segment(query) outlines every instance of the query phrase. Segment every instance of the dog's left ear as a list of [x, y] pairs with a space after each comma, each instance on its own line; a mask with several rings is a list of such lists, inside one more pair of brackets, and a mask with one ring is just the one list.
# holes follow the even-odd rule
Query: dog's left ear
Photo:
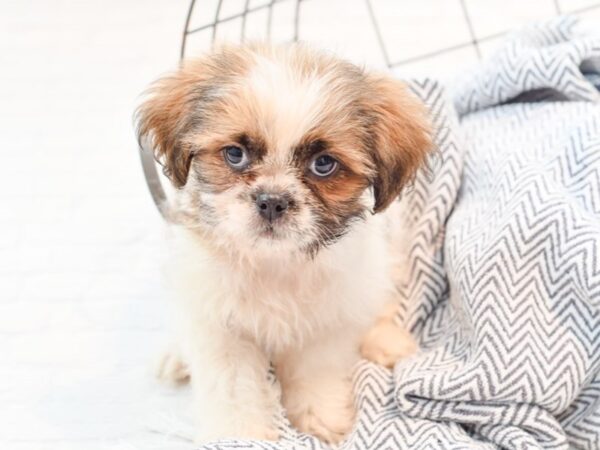
[[209, 91], [210, 85], [204, 66], [204, 59], [187, 61], [180, 69], [154, 82], [147, 94], [145, 100], [137, 109], [135, 116], [139, 141], [149, 140], [156, 159], [163, 167], [163, 171], [177, 189], [183, 187], [186, 183], [191, 160], [191, 150], [189, 145], [186, 141], [186, 136], [198, 115], [203, 110], [205, 101], [203, 93]]
[[412, 181], [417, 171], [423, 164], [429, 151], [432, 146], [430, 125], [427, 119], [425, 106], [415, 97], [406, 88], [401, 82], [384, 76], [372, 76], [369, 80], [371, 84], [371, 95], [367, 100], [367, 107], [372, 115], [371, 134], [371, 141], [373, 157], [377, 172], [373, 182], [373, 186], [375, 198], [374, 213], [383, 211], [400, 193], [403, 188]]

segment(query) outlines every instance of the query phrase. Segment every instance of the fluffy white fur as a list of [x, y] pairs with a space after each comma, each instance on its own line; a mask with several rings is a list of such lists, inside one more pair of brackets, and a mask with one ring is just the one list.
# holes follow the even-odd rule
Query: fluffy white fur
[[391, 272], [393, 268], [388, 225], [390, 215], [377, 215], [360, 224], [338, 243], [321, 251], [311, 260], [283, 253], [257, 255], [253, 259], [219, 261], [199, 243], [193, 232], [181, 227], [174, 227], [172, 235], [174, 254], [168, 265], [168, 275], [179, 302], [179, 347], [165, 355], [159, 370], [162, 377], [178, 381], [185, 379], [191, 371], [194, 396], [194, 411], [197, 422], [197, 441], [202, 442], [225, 437], [277, 439], [274, 419], [280, 400], [275, 389], [267, 378], [270, 362], [274, 364], [282, 392], [282, 401], [288, 415], [299, 428], [330, 442], [339, 442], [353, 426], [354, 408], [350, 380], [353, 367], [361, 356], [387, 366], [416, 350], [413, 339], [393, 322], [395, 298]]
[[[366, 188], [355, 205], [365, 211], [365, 219], [354, 222], [345, 235], [311, 253], [303, 250], [309, 243], [328, 237], [320, 235], [314, 197], [292, 164], [293, 148], [325, 120], [335, 123], [338, 141], [353, 132], [345, 115], [361, 97], [361, 86], [378, 86], [382, 84], [355, 71], [351, 78], [344, 78], [349, 67], [321, 55], [320, 69], [310, 69], [314, 55], [300, 48], [291, 51], [269, 50], [233, 51], [248, 66], [226, 86], [210, 92], [212, 102], [216, 97], [224, 111], [236, 111], [229, 116], [202, 116], [212, 131], [185, 135], [183, 146], [210, 147], [226, 129], [235, 135], [237, 118], [244, 117], [262, 137], [269, 150], [257, 166], [257, 176], [250, 181], [234, 183], [225, 190], [207, 189], [205, 178], [229, 170], [221, 159], [202, 178], [191, 174], [176, 193], [175, 209], [183, 212], [179, 225], [172, 225], [172, 255], [167, 264], [168, 278], [177, 298], [179, 345], [166, 355], [159, 368], [160, 377], [181, 382], [191, 376], [198, 442], [228, 437], [270, 439], [279, 437], [274, 420], [280, 400], [294, 426], [331, 443], [339, 442], [353, 426], [354, 410], [351, 382], [352, 368], [362, 356], [388, 366], [416, 349], [410, 335], [393, 323], [394, 308], [386, 308], [386, 304], [396, 304], [392, 271], [398, 270], [399, 259], [390, 249], [401, 249], [402, 232], [397, 221], [399, 202], [382, 214], [371, 215], [375, 203], [372, 189]], [[186, 83], [194, 88], [195, 83], [209, 83], [206, 76], [197, 80], [193, 69], [160, 83], [158, 93], [142, 110], [142, 128], [167, 142], [161, 150], [168, 155], [180, 150], [174, 137], [169, 136], [169, 121], [174, 121], [172, 128], [187, 130], [177, 106], [187, 99]], [[295, 212], [274, 228], [275, 237], [263, 234], [264, 224], [246, 190], [257, 187], [272, 192], [286, 191], [295, 201]], [[414, 134], [374, 162], [353, 137], [338, 146], [354, 154], [356, 164], [372, 167], [395, 159], [393, 152], [410, 151], [408, 147], [427, 140]], [[390, 114], [390, 122], [380, 133], [395, 132], [402, 137], [407, 122], [421, 113], [414, 105], [408, 120], [401, 120], [394, 109], [378, 103], [377, 115]], [[413, 105], [389, 82], [384, 82], [382, 96], [397, 97], [401, 105]], [[281, 399], [266, 376], [272, 363], [281, 386]], [[200, 206], [212, 213], [209, 223], [199, 216]], [[191, 170], [203, 171], [192, 158]], [[352, 104], [343, 92], [355, 97]], [[402, 130], [393, 130], [397, 121]]]

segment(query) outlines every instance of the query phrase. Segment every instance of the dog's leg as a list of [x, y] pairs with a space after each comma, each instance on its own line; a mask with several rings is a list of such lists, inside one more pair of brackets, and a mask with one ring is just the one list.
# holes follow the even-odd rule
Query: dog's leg
[[160, 356], [155, 368], [155, 373], [158, 379], [167, 383], [174, 384], [182, 384], [188, 382], [190, 377], [188, 365], [185, 362], [178, 346], [173, 344], [171, 344]]
[[352, 368], [359, 358], [357, 342], [353, 342], [345, 332], [342, 336], [334, 336], [305, 347], [302, 351], [279, 358], [276, 364], [276, 371], [282, 386], [282, 401], [291, 422], [300, 431], [315, 435], [324, 441], [332, 444], [340, 442], [352, 428], [354, 421], [354, 403], [351, 380]]
[[248, 438], [274, 440], [279, 437], [275, 423], [275, 415], [279, 401], [276, 389], [268, 380], [269, 360], [253, 342], [234, 336], [225, 329], [204, 324], [195, 329], [193, 334], [187, 342], [192, 343], [186, 356], [188, 357], [194, 401], [194, 411], [197, 421], [197, 431], [196, 440], [200, 443], [221, 438]]
[[374, 325], [363, 338], [360, 350], [362, 357], [368, 360], [380, 364], [391, 369], [397, 361], [414, 353], [418, 348], [415, 340], [409, 332], [397, 324], [394, 320], [396, 309], [395, 305], [389, 304], [377, 319]]

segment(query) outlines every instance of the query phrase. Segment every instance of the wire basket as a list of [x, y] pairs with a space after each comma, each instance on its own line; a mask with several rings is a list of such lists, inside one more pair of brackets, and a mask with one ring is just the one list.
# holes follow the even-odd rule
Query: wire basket
[[[352, 34], [359, 34], [359, 40], [367, 41], [371, 50], [375, 43], [379, 50], [378, 55], [370, 55], [369, 63], [379, 59], [379, 66], [385, 66], [390, 69], [466, 49], [472, 50], [478, 59], [484, 56], [486, 44], [497, 40], [509, 30], [524, 22], [556, 15], [581, 13], [600, 7], [600, 2], [573, 0], [535, 0], [527, 2], [510, 0], [500, 3], [506, 11], [500, 13], [511, 20], [503, 22], [497, 11], [485, 6], [494, 2], [479, 0], [415, 0], [409, 1], [385, 0], [191, 0], [184, 27], [180, 52], [181, 59], [186, 56], [190, 47], [205, 49], [218, 40], [241, 41], [248, 39], [319, 41], [323, 45], [322, 37], [318, 32], [318, 28], [339, 28], [343, 41], [352, 37], [351, 33], [344, 32], [343, 22], [350, 18], [361, 27]], [[404, 47], [401, 52], [395, 52], [394, 33], [390, 33], [393, 23], [403, 18], [408, 20], [399, 26], [409, 29], [407, 33], [395, 35], [406, 38], [413, 38], [421, 45], [426, 33], [439, 35], [441, 39], [429, 46], [416, 45], [417, 51], [413, 53]], [[461, 28], [462, 39], [444, 39], [444, 30], [437, 27], [430, 30], [410, 28], [411, 22], [426, 22], [427, 16], [431, 16], [433, 23], [439, 23], [440, 18], [448, 17], [448, 28]], [[491, 28], [480, 27], [482, 20], [481, 15], [487, 13], [499, 25]]]
[[[206, 45], [208, 36], [210, 45], [214, 44], [218, 37], [220, 27], [237, 23], [237, 33], [227, 33], [225, 40], [237, 40], [242, 42], [248, 39], [248, 21], [263, 13], [263, 33], [255, 33], [251, 38], [267, 40], [273, 40], [274, 36], [273, 28], [274, 18], [276, 10], [282, 11], [281, 6], [285, 5], [289, 7], [283, 17], [277, 17], [277, 25], [287, 30], [287, 40], [293, 42], [299, 41], [300, 36], [301, 16], [303, 0], [269, 0], [257, 4], [248, 0], [243, 0], [243, 6], [241, 10], [231, 12], [227, 15], [223, 14], [224, 0], [218, 0], [214, 2], [209, 2], [205, 15], [209, 18], [208, 22], [198, 26], [193, 26], [191, 22], [194, 15], [199, 9], [196, 0], [191, 0], [187, 15], [183, 32], [180, 54], [182, 60], [186, 55], [187, 42], [199, 33], [205, 33], [205, 38], [202, 43]], [[374, 12], [370, 0], [365, 0], [369, 21], [376, 33], [379, 47], [390, 68], [391, 66]]]

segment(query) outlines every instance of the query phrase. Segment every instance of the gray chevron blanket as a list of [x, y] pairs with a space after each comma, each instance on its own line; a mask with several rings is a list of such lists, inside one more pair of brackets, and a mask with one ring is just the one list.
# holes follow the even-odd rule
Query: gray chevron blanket
[[[450, 94], [432, 80], [412, 81], [413, 92], [428, 104], [437, 129], [436, 140], [439, 150], [428, 172], [420, 173], [412, 190], [402, 198], [411, 214], [405, 219], [411, 235], [411, 271], [398, 288], [407, 301], [398, 316], [418, 336], [422, 350], [412, 358], [398, 362], [393, 372], [364, 361], [354, 373], [358, 416], [356, 426], [341, 449], [600, 449], [600, 94], [594, 85], [600, 77], [600, 39], [580, 34], [575, 19], [564, 18], [526, 28], [510, 36], [499, 53], [468, 76]], [[279, 449], [325, 447], [313, 437], [302, 435], [290, 428], [282, 415], [283, 440], [277, 443], [226, 440], [206, 447], [213, 449], [250, 448]]]

